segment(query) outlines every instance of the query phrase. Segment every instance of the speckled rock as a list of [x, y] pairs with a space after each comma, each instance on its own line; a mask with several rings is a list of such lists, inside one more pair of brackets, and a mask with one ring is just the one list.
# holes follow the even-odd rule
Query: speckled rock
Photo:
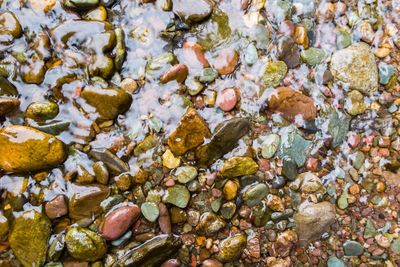
[[107, 246], [105, 242], [101, 236], [90, 230], [85, 228], [77, 227], [71, 227], [67, 230], [65, 238], [66, 245], [68, 252], [73, 258], [84, 261], [95, 261], [99, 259], [104, 256], [107, 250]]
[[239, 258], [240, 258], [241, 255], [247, 243], [247, 237], [243, 234], [239, 234], [231, 237], [225, 238], [227, 239], [222, 240], [219, 246], [219, 251], [217, 255], [217, 257], [220, 261], [225, 262], [231, 262]]
[[235, 177], [254, 174], [258, 169], [258, 165], [257, 164], [252, 158], [248, 157], [232, 157], [224, 162], [224, 164], [221, 170], [221, 175], [225, 177]]
[[331, 64], [331, 71], [335, 79], [346, 84], [352, 89], [356, 89], [363, 93], [368, 94], [375, 92], [378, 88], [378, 69], [376, 64], [374, 55], [367, 44], [363, 43], [357, 43], [338, 51], [332, 55]]
[[197, 224], [196, 230], [201, 234], [203, 234], [207, 236], [210, 236], [216, 233], [226, 226], [226, 224], [224, 220], [222, 220], [219, 216], [212, 212], [205, 212], [200, 216], [200, 220], [198, 226]]
[[181, 208], [185, 208], [188, 204], [190, 199], [190, 193], [186, 187], [178, 184], [168, 188], [163, 198], [163, 202], [169, 203]]

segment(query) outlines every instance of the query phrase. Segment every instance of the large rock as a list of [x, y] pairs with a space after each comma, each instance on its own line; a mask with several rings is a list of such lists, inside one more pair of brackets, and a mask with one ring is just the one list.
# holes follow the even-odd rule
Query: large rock
[[173, 0], [173, 12], [179, 16], [182, 20], [191, 23], [196, 22], [200, 22], [209, 17], [213, 9], [213, 5], [211, 1], [207, 0]]
[[305, 245], [313, 241], [318, 239], [323, 233], [328, 231], [330, 226], [335, 222], [335, 206], [328, 202], [323, 202], [315, 204], [310, 202], [306, 202], [299, 206], [299, 210], [294, 216], [296, 224], [296, 231], [299, 237], [299, 241], [301, 245]]
[[235, 118], [228, 120], [221, 123], [215, 128], [213, 135], [209, 143], [205, 144], [198, 148], [196, 155], [198, 159], [200, 165], [207, 166], [211, 164], [216, 160], [221, 157], [235, 148], [240, 138], [241, 138], [249, 132], [250, 127], [250, 123], [249, 119], [245, 118]]
[[67, 155], [65, 147], [63, 143], [53, 136], [35, 129], [28, 127], [15, 125], [17, 126], [8, 126], [0, 129], [0, 168], [8, 172], [32, 172], [42, 170], [50, 169], [59, 165], [66, 159]]
[[157, 236], [134, 248], [127, 251], [123, 254], [125, 255], [120, 257], [114, 266], [130, 266], [155, 267], [161, 266], [161, 263], [170, 257], [174, 253], [176, 252], [181, 245], [181, 241], [177, 236], [169, 234], [163, 234]]
[[41, 266], [45, 264], [48, 245], [48, 241], [51, 233], [51, 224], [47, 217], [41, 213], [33, 210], [22, 212], [22, 215], [16, 218], [14, 224], [13, 228], [9, 237], [9, 242], [14, 254], [22, 265], [26, 267], [37, 266]]
[[104, 256], [107, 250], [107, 246], [105, 242], [100, 235], [88, 229], [79, 227], [70, 227], [67, 231], [65, 238], [66, 245], [69, 253], [73, 258], [84, 261], [95, 261], [99, 259]]
[[315, 105], [313, 99], [301, 93], [291, 89], [287, 87], [278, 87], [268, 101], [268, 107], [270, 111], [276, 112], [280, 112], [285, 119], [291, 122], [295, 121], [297, 116], [301, 116], [304, 120], [308, 121], [316, 119], [317, 114], [317, 110]]
[[99, 214], [102, 210], [100, 204], [109, 194], [109, 188], [106, 186], [98, 184], [84, 185], [71, 184], [69, 189], [71, 196], [69, 202], [69, 217], [75, 220], [86, 218], [90, 218], [94, 215]]
[[171, 134], [168, 139], [168, 144], [172, 152], [176, 155], [182, 155], [191, 149], [195, 148], [204, 143], [205, 139], [210, 137], [211, 135], [209, 128], [204, 120], [197, 112], [194, 108], [189, 108], [186, 112], [181, 119], [179, 124], [177, 128]]
[[223, 177], [237, 177], [241, 176], [254, 174], [258, 170], [258, 166], [257, 164], [252, 158], [248, 157], [232, 157], [225, 161], [223, 166], [220, 172]]
[[367, 44], [363, 43], [357, 43], [338, 51], [332, 55], [331, 64], [331, 71], [335, 79], [348, 85], [351, 89], [355, 89], [367, 94], [375, 92], [378, 88], [378, 69], [376, 64], [374, 55]]
[[110, 120], [116, 118], [119, 114], [123, 113], [129, 109], [131, 105], [132, 101], [131, 95], [124, 91], [120, 89], [116, 88], [108, 88], [104, 89], [90, 86], [85, 88], [79, 96], [87, 102], [85, 103], [91, 106], [90, 108], [83, 104], [83, 107], [87, 113], [98, 113], [101, 119]]

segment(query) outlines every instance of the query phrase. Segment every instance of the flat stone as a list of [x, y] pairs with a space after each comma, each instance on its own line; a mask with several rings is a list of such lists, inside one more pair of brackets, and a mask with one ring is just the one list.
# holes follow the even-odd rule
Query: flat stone
[[343, 249], [346, 256], [359, 256], [363, 254], [364, 250], [363, 246], [358, 242], [357, 241], [347, 240], [343, 245]]
[[163, 198], [163, 201], [174, 205], [181, 208], [186, 208], [189, 202], [190, 198], [190, 193], [186, 187], [182, 185], [174, 185], [174, 186], [167, 188], [167, 190]]
[[220, 172], [222, 176], [227, 177], [237, 177], [241, 176], [254, 174], [258, 169], [258, 165], [257, 164], [252, 158], [248, 157], [232, 157], [224, 162], [224, 164]]
[[219, 246], [219, 251], [217, 255], [217, 257], [220, 261], [225, 262], [230, 262], [234, 261], [240, 257], [243, 251], [247, 244], [247, 237], [243, 234], [239, 234], [231, 237], [225, 238], [227, 239], [222, 240]]

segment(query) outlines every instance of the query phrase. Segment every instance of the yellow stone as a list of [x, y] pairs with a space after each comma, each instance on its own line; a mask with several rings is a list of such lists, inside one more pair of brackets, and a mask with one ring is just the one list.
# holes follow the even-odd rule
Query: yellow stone
[[223, 188], [223, 190], [224, 196], [226, 200], [231, 200], [235, 198], [237, 194], [239, 187], [236, 181], [228, 180], [225, 184]]
[[163, 155], [162, 154], [163, 166], [164, 166], [170, 169], [172, 169], [177, 168], [180, 164], [180, 159], [179, 157], [175, 157], [171, 150], [167, 149]]
[[35, 12], [42, 12], [46, 13], [54, 8], [55, 4], [56, 4], [56, 0], [31, 0], [29, 1], [32, 8]]

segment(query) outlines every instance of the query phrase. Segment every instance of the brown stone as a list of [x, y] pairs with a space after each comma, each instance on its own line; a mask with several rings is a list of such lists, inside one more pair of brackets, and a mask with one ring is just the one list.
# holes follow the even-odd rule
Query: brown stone
[[314, 101], [309, 97], [287, 87], [280, 87], [275, 90], [275, 94], [272, 95], [268, 101], [268, 106], [269, 110], [276, 112], [280, 112], [285, 119], [289, 121], [294, 121], [297, 115], [302, 115], [303, 119], [307, 121], [315, 119], [317, 115], [317, 110], [314, 104]]
[[51, 219], [53, 219], [61, 217], [67, 214], [68, 214], [68, 209], [66, 201], [64, 195], [58, 195], [50, 201], [45, 204], [45, 211], [47, 216]]
[[189, 108], [186, 112], [182, 117], [178, 126], [171, 134], [168, 139], [168, 144], [172, 152], [176, 155], [182, 155], [191, 149], [195, 148], [200, 145], [204, 143], [205, 139], [210, 137], [211, 135], [209, 128], [204, 120], [197, 112], [194, 108]]
[[217, 57], [213, 62], [213, 67], [217, 70], [220, 75], [226, 75], [232, 73], [236, 68], [239, 59], [239, 55], [234, 49], [226, 48], [227, 49], [222, 49], [219, 53]]
[[188, 67], [184, 64], [177, 64], [168, 69], [160, 78], [160, 82], [163, 83], [167, 83], [171, 81], [175, 80], [179, 83], [183, 83], [185, 80], [188, 74]]
[[206, 68], [210, 66], [210, 65], [204, 54], [202, 46], [200, 44], [193, 42], [185, 42], [183, 45], [183, 54], [186, 62], [190, 68], [197, 69]]

